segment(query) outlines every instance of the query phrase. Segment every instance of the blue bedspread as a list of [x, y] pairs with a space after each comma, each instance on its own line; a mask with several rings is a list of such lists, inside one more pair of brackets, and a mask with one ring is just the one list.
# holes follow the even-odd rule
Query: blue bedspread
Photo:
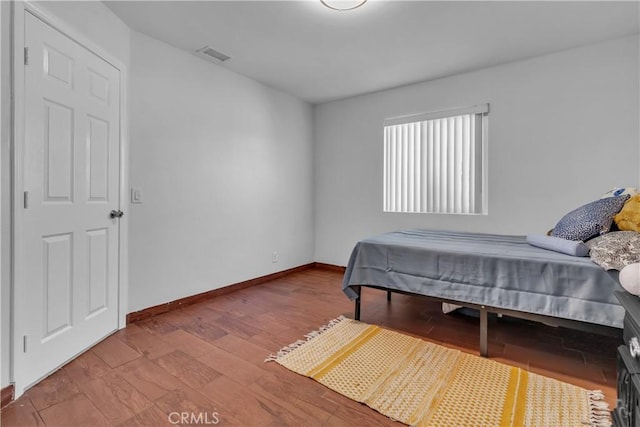
[[365, 239], [357, 243], [350, 258], [343, 281], [343, 291], [352, 300], [358, 296], [351, 286], [370, 285], [423, 295], [587, 322], [622, 328], [624, 310], [615, 297], [613, 291], [622, 290], [615, 271], [608, 272], [592, 262], [588, 257], [575, 257], [528, 245], [524, 236], [514, 236], [426, 230], [409, 230], [389, 233]]

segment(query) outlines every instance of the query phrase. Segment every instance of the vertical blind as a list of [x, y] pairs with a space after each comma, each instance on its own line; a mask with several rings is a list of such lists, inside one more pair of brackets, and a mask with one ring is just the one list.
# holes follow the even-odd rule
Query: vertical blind
[[486, 213], [485, 193], [484, 152], [485, 126], [488, 104], [464, 109], [385, 120], [384, 130], [384, 212], [470, 214]]

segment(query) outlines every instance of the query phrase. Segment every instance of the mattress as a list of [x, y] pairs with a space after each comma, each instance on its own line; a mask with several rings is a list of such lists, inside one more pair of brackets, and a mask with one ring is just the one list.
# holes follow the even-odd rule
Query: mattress
[[415, 229], [388, 233], [361, 240], [353, 250], [343, 279], [343, 291], [351, 300], [359, 296], [353, 286], [368, 285], [433, 297], [556, 317], [621, 328], [623, 323], [624, 310], [615, 297], [613, 292], [621, 289], [617, 271], [606, 271], [586, 257], [576, 257], [532, 246], [527, 243], [525, 236], [515, 236]]

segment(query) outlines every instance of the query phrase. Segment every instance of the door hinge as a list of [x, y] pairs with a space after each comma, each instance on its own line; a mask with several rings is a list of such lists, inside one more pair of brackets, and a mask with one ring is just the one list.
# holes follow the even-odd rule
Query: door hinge
[[23, 338], [23, 352], [26, 353], [27, 351], [27, 335], [24, 335]]
[[29, 193], [28, 191], [24, 191], [23, 198], [23, 205], [24, 209], [28, 209], [29, 207]]
[[29, 65], [29, 49], [28, 47], [24, 47], [24, 65]]

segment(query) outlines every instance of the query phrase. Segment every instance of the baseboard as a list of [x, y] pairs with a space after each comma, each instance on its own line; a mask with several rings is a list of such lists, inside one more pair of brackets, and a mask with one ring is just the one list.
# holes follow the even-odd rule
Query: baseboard
[[346, 271], [346, 267], [331, 264], [315, 262], [314, 267], [316, 268], [333, 271], [341, 273], [343, 273]]
[[207, 300], [211, 298], [224, 295], [274, 280], [298, 272], [317, 267], [316, 263], [311, 263], [285, 270], [264, 276], [230, 285], [217, 289], [190, 296], [127, 314], [125, 323], [129, 324], [146, 319], [180, 308]]
[[11, 384], [9, 386], [3, 387], [0, 391], [0, 408], [3, 408], [14, 400], [14, 386], [15, 385]]

